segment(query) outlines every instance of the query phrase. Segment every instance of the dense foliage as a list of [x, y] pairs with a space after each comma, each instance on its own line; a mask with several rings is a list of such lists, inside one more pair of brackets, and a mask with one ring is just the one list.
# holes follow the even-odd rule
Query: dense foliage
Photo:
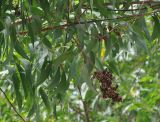
[[[81, 121], [93, 122], [156, 122], [160, 121], [160, 39], [160, 1], [118, 0], [0, 0], [0, 122], [35, 121], [39, 122], [42, 121], [46, 122], [50, 121], [65, 122], [83, 122]], [[110, 71], [114, 77], [111, 83], [115, 86], [118, 85], [117, 94], [123, 98], [119, 100], [115, 102], [108, 98], [104, 99], [102, 95], [100, 82], [92, 76], [97, 72], [101, 72], [106, 70]]]

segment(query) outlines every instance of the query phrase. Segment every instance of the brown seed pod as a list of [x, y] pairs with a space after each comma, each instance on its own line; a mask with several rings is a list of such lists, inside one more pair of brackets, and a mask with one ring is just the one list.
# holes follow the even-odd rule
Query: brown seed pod
[[109, 98], [111, 98], [113, 102], [120, 102], [122, 101], [122, 97], [118, 95], [120, 94], [116, 92], [118, 91], [116, 91], [118, 87], [118, 85], [117, 85], [113, 87], [112, 85], [112, 81], [114, 78], [112, 73], [108, 71], [104, 70], [102, 71], [98, 71], [94, 73], [93, 78], [95, 78], [100, 81], [100, 89], [102, 93], [102, 95], [104, 99]]

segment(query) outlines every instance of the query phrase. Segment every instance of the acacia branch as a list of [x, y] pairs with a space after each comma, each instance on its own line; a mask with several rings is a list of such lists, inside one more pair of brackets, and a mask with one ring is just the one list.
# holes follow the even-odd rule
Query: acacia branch
[[[142, 4], [145, 5], [143, 4], [147, 4], [151, 5], [150, 7], [151, 7], [159, 6], [160, 2], [160, 1], [139, 1], [137, 2], [121, 2], [118, 4], [126, 4], [130, 5], [139, 4], [139, 5]], [[146, 9], [145, 6], [144, 8], [138, 9], [119, 9], [113, 10], [115, 9], [110, 9], [108, 8], [109, 11], [134, 11]], [[22, 23], [22, 19], [19, 19], [14, 22], [11, 24], [21, 24]], [[24, 19], [27, 21], [30, 21], [34, 18], [32, 16], [30, 16]], [[108, 6], [113, 5], [113, 3], [104, 3], [104, 6]], [[152, 5], [153, 3], [155, 5], [152, 6]], [[88, 6], [87, 9], [89, 9]], [[84, 9], [87, 7], [83, 6], [86, 7]]]
[[[81, 24], [87, 24], [100, 22], [107, 21], [115, 21], [119, 20], [130, 19], [140, 17], [151, 15], [155, 13], [160, 12], [160, 9], [156, 9], [158, 10], [154, 10], [154, 11], [142, 14], [137, 14], [124, 16], [120, 17], [112, 18], [108, 18], [97, 20], [93, 20], [85, 21], [77, 22], [62, 24], [64, 25], [52, 26], [46, 27], [40, 30], [40, 32], [43, 32], [51, 30], [60, 29], [65, 29], [66, 27], [75, 26]], [[28, 31], [24, 31], [17, 33], [20, 35], [24, 35], [28, 34]]]
[[2, 89], [1, 87], [0, 90], [3, 94], [8, 102], [15, 112], [22, 120], [24, 122], [26, 122], [24, 118], [20, 115], [14, 106], [9, 99], [6, 94]]
[[[143, 4], [159, 4], [160, 2], [160, 1], [151, 1], [147, 0], [149, 1], [140, 1], [126, 2], [120, 2], [117, 4], [125, 4], [123, 5], [127, 4], [129, 5], [133, 5], [138, 4], [136, 5], [140, 4], [138, 5]], [[108, 5], [113, 5], [113, 3], [106, 3], [103, 5], [110, 6]]]
[[90, 122], [89, 115], [88, 107], [87, 106], [86, 101], [83, 100], [80, 87], [78, 85], [78, 89], [80, 96], [80, 98], [83, 104], [84, 111], [86, 119], [86, 122]]
[[[147, 10], [147, 7], [142, 7], [142, 8], [128, 9], [115, 9], [107, 8], [108, 11], [120, 11], [124, 12], [131, 11], [136, 11]], [[159, 4], [153, 5], [152, 5], [149, 7], [155, 10], [158, 6], [159, 8], [160, 4], [160, 2]]]
[[[111, 11], [121, 11], [125, 12], [130, 11], [134, 11], [147, 10], [147, 7], [138, 8], [132, 9], [115, 9], [109, 8], [110, 5], [114, 5], [112, 4], [108, 5], [104, 5], [104, 7], [107, 7], [106, 10]], [[160, 6], [160, 2], [156, 4], [151, 4], [149, 7], [153, 9], [157, 9], [155, 8]], [[86, 9], [91, 9], [91, 7], [83, 6], [84, 9], [88, 8]], [[95, 8], [97, 7], [93, 8], [93, 9], [97, 10], [101, 8]], [[144, 5], [146, 4], [141, 4]], [[132, 4], [131, 3], [131, 5], [132, 5]]]

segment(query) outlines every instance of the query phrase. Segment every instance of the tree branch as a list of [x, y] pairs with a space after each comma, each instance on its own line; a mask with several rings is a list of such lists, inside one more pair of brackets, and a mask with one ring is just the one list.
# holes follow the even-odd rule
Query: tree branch
[[84, 111], [86, 119], [86, 122], [90, 122], [89, 115], [88, 107], [87, 106], [86, 101], [83, 100], [80, 87], [78, 85], [78, 89], [80, 96], [80, 98], [83, 104]]
[[85, 117], [82, 113], [81, 109], [78, 107], [72, 105], [72, 103], [69, 104], [71, 109], [75, 112], [73, 113], [80, 114], [78, 115], [82, 116], [83, 120]]
[[[60, 29], [65, 29], [66, 27], [73, 26], [80, 24], [84, 24], [95, 23], [105, 21], [115, 21], [119, 20], [128, 19], [134, 18], [141, 17], [154, 14], [154, 13], [159, 12], [160, 12], [160, 9], [156, 9], [158, 10], [154, 10], [154, 11], [142, 14], [137, 14], [124, 16], [120, 17], [112, 18], [108, 18], [97, 20], [92, 20], [80, 22], [67, 23], [62, 25], [54, 26], [52, 26], [46, 27], [40, 30], [40, 32], [43, 32], [51, 30]], [[17, 33], [20, 35], [24, 35], [28, 34], [28, 31], [24, 31]]]
[[[147, 10], [147, 7], [142, 7], [142, 8], [128, 9], [115, 9], [107, 8], [108, 11], [120, 11], [124, 12], [131, 11], [136, 11]], [[149, 6], [151, 7], [149, 8], [155, 9], [160, 6], [160, 2], [159, 4]]]
[[[120, 2], [117, 4], [126, 4], [130, 5], [141, 4], [160, 4], [160, 1], [151, 1], [147, 0], [149, 1], [141, 1], [127, 2]], [[113, 3], [106, 3], [103, 5], [110, 6], [108, 5], [113, 5]]]
[[[109, 11], [121, 11], [125, 12], [130, 11], [134, 11], [147, 10], [147, 7], [138, 8], [132, 9], [113, 9], [109, 8], [109, 5], [105, 5], [103, 6], [108, 8], [105, 8]], [[159, 3], [152, 5], [149, 6], [150, 8], [155, 9], [157, 9], [155, 8], [160, 6], [160, 1]], [[91, 8], [87, 6], [83, 6], [84, 9], [88, 8], [86, 9], [91, 9]], [[93, 8], [96, 10], [101, 9], [99, 8]], [[110, 5], [112, 5], [111, 3]], [[144, 3], [144, 5], [145, 5], [145, 4]]]
[[22, 120], [24, 122], [26, 122], [24, 118], [20, 115], [14, 106], [9, 99], [6, 94], [2, 89], [1, 87], [0, 90], [3, 94], [8, 102], [15, 112]]
[[[127, 4], [131, 5], [138, 4], [155, 4], [150, 6], [150, 7], [154, 7], [159, 6], [160, 2], [160, 1], [139, 1], [137, 2], [129, 2], [131, 3], [125, 2], [121, 2], [118, 4]], [[144, 8], [138, 9], [119, 9], [113, 10], [115, 9], [110, 9], [108, 8], [109, 11], [134, 11], [146, 9], [145, 6]], [[11, 24], [20, 24], [23, 22], [21, 21], [23, 20], [19, 19], [14, 22]], [[32, 20], [32, 16], [30, 16], [25, 19], [25, 20], [30, 22]], [[104, 6], [114, 5], [113, 4], [113, 3], [105, 3]], [[84, 10], [85, 8], [89, 9], [87, 5], [87, 7], [84, 6]]]

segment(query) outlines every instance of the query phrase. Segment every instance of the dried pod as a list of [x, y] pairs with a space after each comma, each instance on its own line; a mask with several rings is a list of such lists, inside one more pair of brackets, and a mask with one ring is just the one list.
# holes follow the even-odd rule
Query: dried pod
[[118, 86], [117, 84], [114, 88], [112, 85], [112, 81], [114, 78], [112, 73], [108, 71], [104, 70], [105, 71], [98, 71], [94, 73], [93, 78], [95, 78], [99, 80], [100, 82], [100, 89], [102, 93], [102, 95], [104, 99], [109, 98], [111, 98], [113, 102], [118, 102], [122, 101], [122, 97], [120, 96], [119, 95], [116, 91], [118, 87]]

